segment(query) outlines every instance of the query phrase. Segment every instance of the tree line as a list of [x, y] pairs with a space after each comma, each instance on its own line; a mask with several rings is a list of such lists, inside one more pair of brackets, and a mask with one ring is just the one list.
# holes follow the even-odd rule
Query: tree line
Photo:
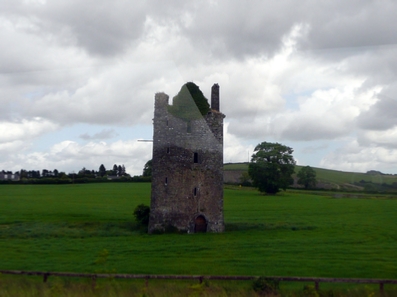
[[112, 170], [107, 170], [105, 166], [101, 164], [98, 170], [91, 170], [84, 167], [76, 173], [72, 172], [67, 174], [64, 172], [60, 172], [56, 169], [52, 170], [44, 169], [40, 172], [39, 170], [29, 170], [21, 169], [20, 174], [19, 172], [21, 178], [50, 178], [65, 177], [65, 176], [77, 178], [88, 177], [92, 178], [109, 176], [116, 177], [129, 176], [126, 171], [124, 164], [120, 165], [114, 164]]
[[11, 183], [9, 182], [48, 184], [87, 183], [90, 182], [101, 182], [116, 181], [114, 182], [133, 181], [137, 182], [144, 181], [150, 181], [150, 177], [132, 176], [126, 172], [125, 164], [115, 164], [108, 170], [102, 163], [97, 170], [88, 169], [84, 167], [76, 173], [74, 172], [66, 173], [56, 169], [50, 170], [46, 169], [38, 170], [28, 170], [22, 169], [16, 172], [6, 171], [4, 170], [0, 171], [0, 183]]

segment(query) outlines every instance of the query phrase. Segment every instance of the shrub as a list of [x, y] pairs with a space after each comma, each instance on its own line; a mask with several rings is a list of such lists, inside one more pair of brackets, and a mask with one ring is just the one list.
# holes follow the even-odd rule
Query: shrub
[[133, 214], [134, 214], [136, 220], [139, 224], [144, 226], [148, 226], [149, 220], [150, 211], [150, 207], [146, 205], [142, 204], [139, 204], [135, 209]]
[[305, 285], [303, 289], [303, 292], [304, 296], [311, 297], [319, 297], [319, 293], [316, 290], [314, 286], [310, 285]]
[[279, 289], [279, 281], [277, 280], [267, 278], [263, 277], [260, 277], [254, 281], [252, 285], [253, 290], [258, 293], [261, 294], [265, 295], [272, 294], [277, 294], [277, 293]]

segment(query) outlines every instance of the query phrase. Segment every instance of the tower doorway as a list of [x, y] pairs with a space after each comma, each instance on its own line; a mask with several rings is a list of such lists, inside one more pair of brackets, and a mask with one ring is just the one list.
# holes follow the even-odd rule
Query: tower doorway
[[207, 230], [207, 222], [204, 216], [203, 215], [199, 215], [195, 220], [195, 225], [194, 232], [197, 233], [205, 233]]

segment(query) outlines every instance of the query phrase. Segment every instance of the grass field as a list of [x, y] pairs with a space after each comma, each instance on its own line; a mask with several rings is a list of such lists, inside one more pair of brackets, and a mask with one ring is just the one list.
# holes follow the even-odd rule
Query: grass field
[[397, 199], [374, 199], [369, 196], [365, 199], [336, 198], [301, 192], [283, 192], [276, 196], [262, 196], [257, 191], [241, 188], [226, 188], [224, 197], [226, 230], [224, 234], [166, 235], [147, 235], [136, 229], [132, 214], [135, 206], [141, 203], [149, 204], [150, 184], [146, 183], [63, 185], [56, 186], [44, 185], [27, 186], [15, 185], [5, 185], [1, 186], [0, 209], [0, 269], [51, 271], [98, 272], [169, 274], [251, 275], [316, 276], [332, 277], [397, 278], [397, 228], [396, 219]]
[[[316, 172], [318, 182], [333, 184], [338, 186], [342, 186], [345, 184], [353, 184], [361, 181], [370, 182], [377, 184], [382, 184], [384, 183], [390, 185], [393, 183], [397, 183], [397, 175], [377, 174], [370, 174], [354, 172], [348, 172], [321, 168], [317, 168], [313, 167]], [[248, 163], [231, 163], [224, 165], [224, 171], [248, 171]], [[303, 166], [295, 165], [295, 173], [298, 173]]]

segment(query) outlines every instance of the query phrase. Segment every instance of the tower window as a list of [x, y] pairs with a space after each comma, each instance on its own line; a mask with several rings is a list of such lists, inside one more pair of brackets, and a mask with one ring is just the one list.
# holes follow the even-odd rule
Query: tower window
[[171, 153], [170, 152], [170, 148], [168, 146], [166, 152], [167, 150], [167, 154]]
[[169, 184], [168, 183], [168, 177], [166, 177], [165, 180], [165, 185]]
[[198, 189], [196, 186], [193, 190], [193, 195], [196, 197], [198, 193]]
[[196, 151], [194, 154], [194, 163], [200, 163], [198, 162], [199, 160], [198, 154]]

